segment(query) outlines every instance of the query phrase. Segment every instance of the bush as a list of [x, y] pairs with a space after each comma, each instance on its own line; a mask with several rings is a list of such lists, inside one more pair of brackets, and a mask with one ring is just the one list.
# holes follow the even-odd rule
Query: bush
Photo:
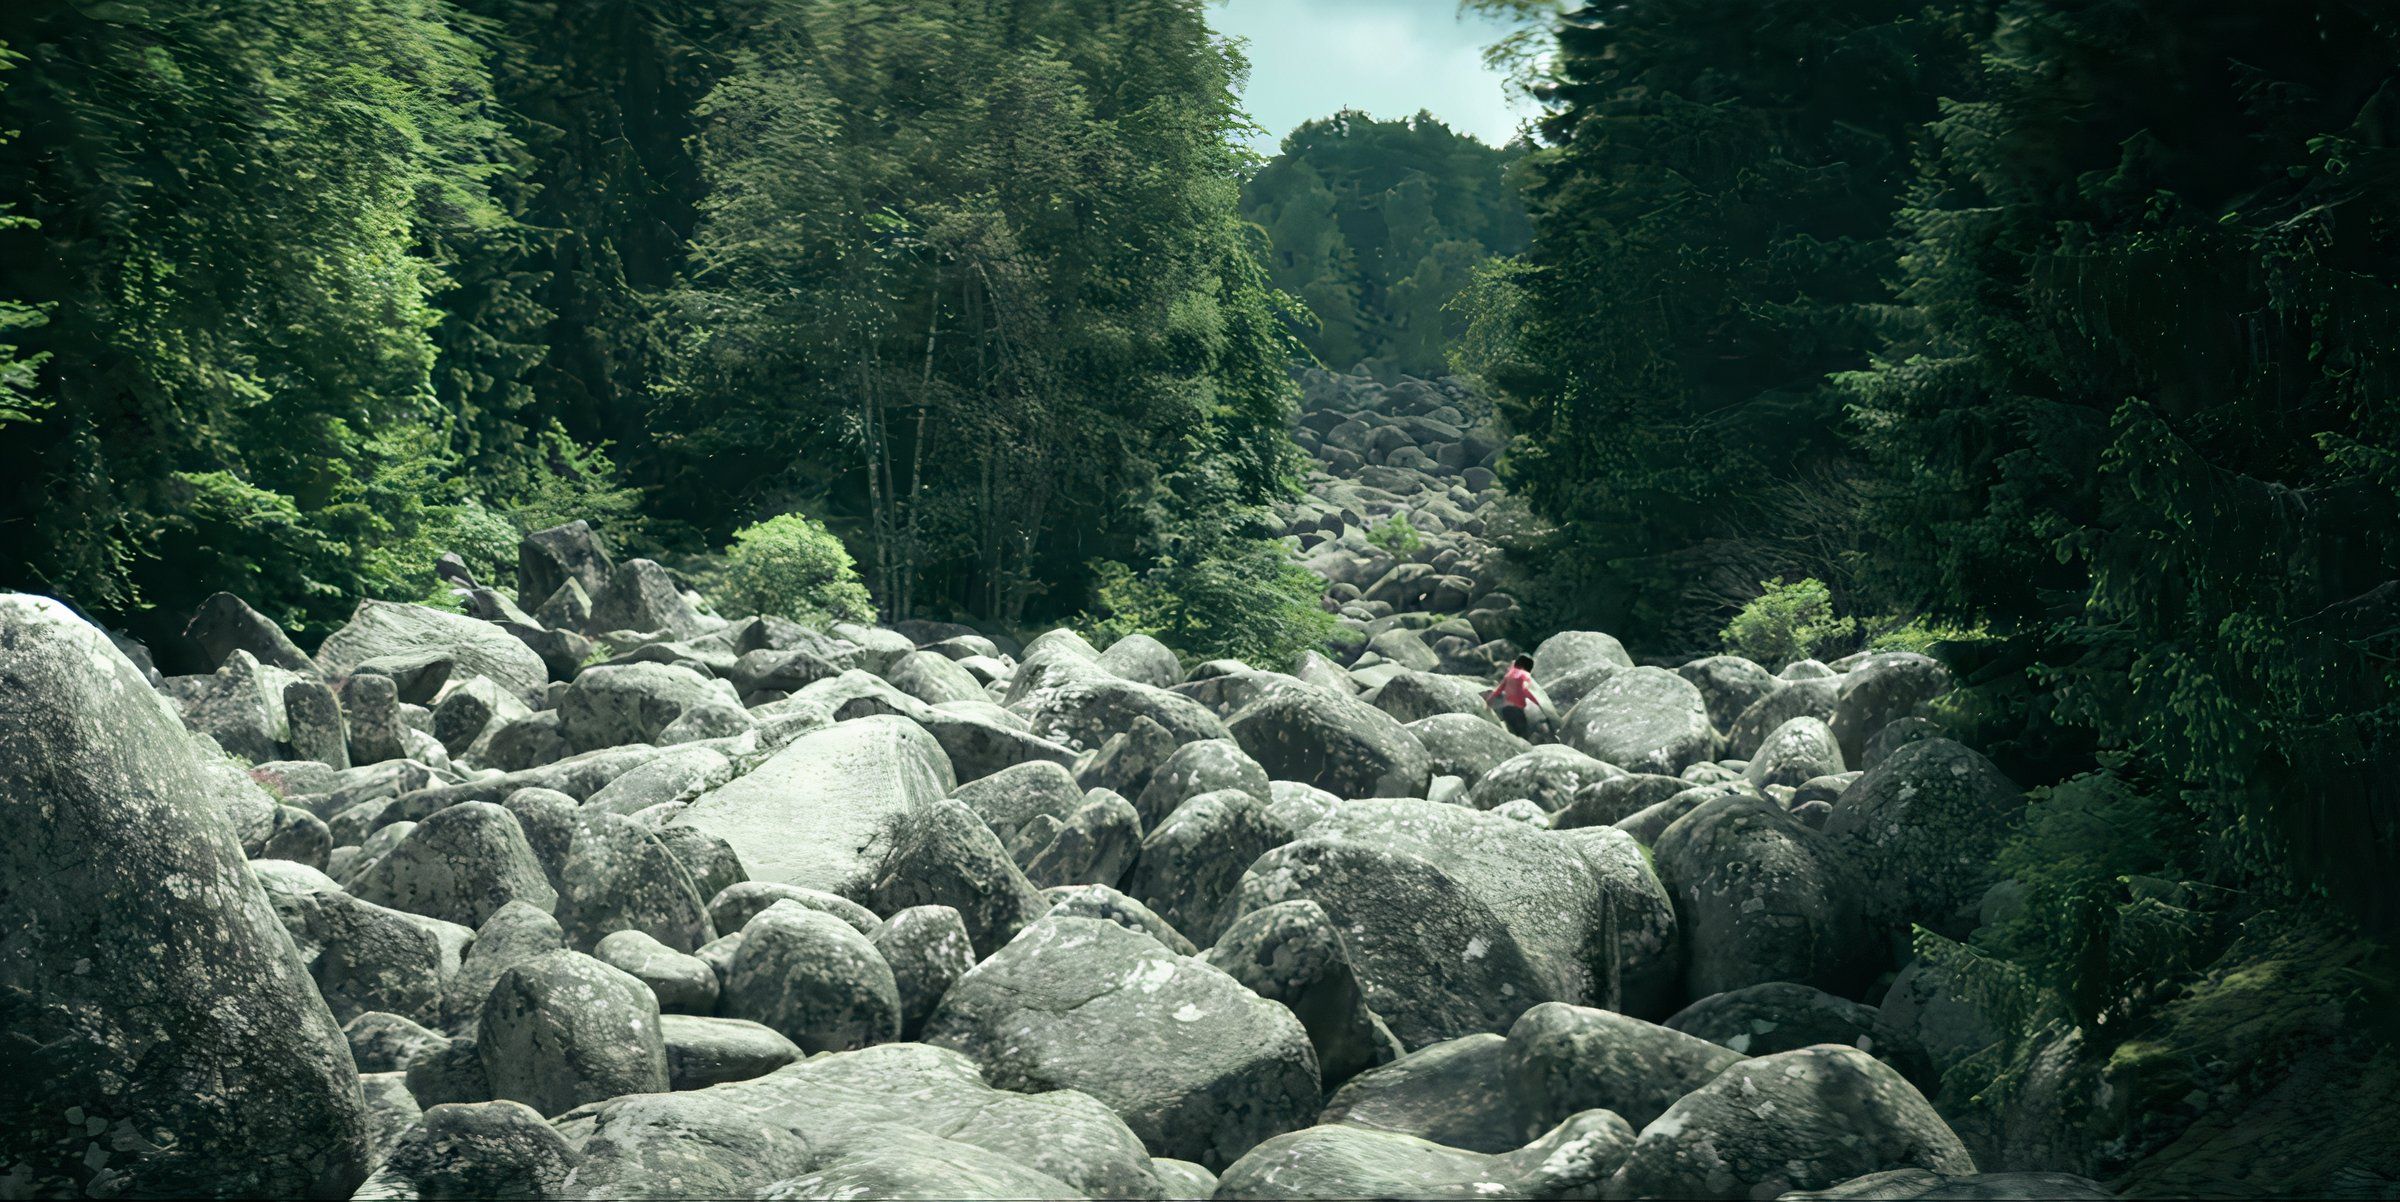
[[1412, 554], [1422, 546], [1422, 540], [1413, 525], [1405, 514], [1396, 514], [1371, 529], [1366, 538], [1370, 543], [1395, 555]]
[[869, 621], [875, 613], [871, 597], [856, 573], [854, 561], [837, 537], [819, 523], [800, 513], [784, 514], [736, 531], [715, 584], [719, 603], [731, 614], [781, 616], [819, 627], [834, 621]]
[[1771, 668], [1836, 650], [1855, 637], [1856, 623], [1852, 619], [1835, 617], [1828, 587], [1816, 578], [1806, 578], [1794, 583], [1761, 582], [1762, 594], [1747, 604], [1720, 633], [1727, 650]]
[[1123, 563], [1096, 564], [1100, 616], [1085, 623], [1107, 639], [1141, 632], [1157, 638], [1188, 659], [1232, 658], [1268, 668], [1284, 668], [1303, 651], [1322, 648], [1337, 620], [1320, 605], [1325, 583], [1322, 578], [1291, 560], [1283, 543], [1268, 539], [1233, 539], [1193, 559], [1167, 558], [1138, 573]]

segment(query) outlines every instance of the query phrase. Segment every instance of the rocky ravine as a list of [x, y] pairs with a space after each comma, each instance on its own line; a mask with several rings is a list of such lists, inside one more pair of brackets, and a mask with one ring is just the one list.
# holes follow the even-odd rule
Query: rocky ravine
[[[174, 679], [47, 598], [0, 597], [0, 896], [14, 921], [0, 941], [9, 1080], [0, 1173], [12, 1193], [426, 1197], [1768, 1197], [2103, 1196], [1991, 1130], [1954, 1130], [1925, 1094], [1992, 1036], [1934, 968], [1904, 961], [1910, 923], [1964, 935], [1993, 886], [1989, 853], [2023, 799], [1990, 765], [1914, 716], [1947, 682], [1920, 656], [1766, 666], [1718, 656], [1670, 670], [1639, 666], [1605, 633], [1561, 632], [1538, 647], [1540, 681], [1565, 718], [1536, 746], [1511, 737], [1479, 703], [1494, 655], [1475, 523], [1492, 496], [1481, 466], [1370, 436], [1367, 461], [1319, 481], [1308, 552], [1366, 565], [1336, 583], [1350, 647], [1292, 665], [1182, 664], [1146, 637], [1097, 648], [1063, 629], [1014, 647], [953, 626], [808, 629], [775, 618], [720, 618], [648, 560], [615, 562], [580, 523], [527, 537], [513, 600], [452, 574], [477, 617], [371, 601], [310, 655], [232, 596], [205, 605], [190, 633], [222, 667]], [[1376, 568], [1352, 538], [1399, 500], [1423, 519], [1420, 557]], [[1316, 440], [1330, 463], [1358, 424], [1345, 417]], [[1378, 412], [1424, 407], [1404, 386]]]

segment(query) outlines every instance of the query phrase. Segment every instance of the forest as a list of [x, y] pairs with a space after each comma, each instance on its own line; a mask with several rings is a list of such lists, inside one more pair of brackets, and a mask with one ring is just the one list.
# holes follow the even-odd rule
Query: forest
[[[2390, 1196], [2400, 1167], [2400, 385], [2378, 358], [2400, 335], [2400, 8], [2357, 0], [1464, 0], [1519, 32], [1488, 52], [1536, 110], [1516, 139], [1494, 146], [1425, 113], [1328, 112], [1251, 153], [1250, 62], [1202, 0], [24, 0], [0, 17], [0, 587], [52, 597], [146, 648], [167, 678], [220, 671], [186, 626], [220, 592], [314, 648], [373, 600], [462, 609], [436, 557], [536, 609], [528, 546], [573, 520], [734, 614], [973, 637], [1014, 674], [969, 680], [969, 706], [1083, 679], [1036, 653], [1057, 626], [1093, 660], [1157, 640], [1167, 689], [1217, 683], [1234, 659], [1313, 684], [1404, 661], [1389, 632], [1463, 640], [1409, 668], [1475, 678], [1461, 713], [1526, 650], [1605, 630], [1626, 674], [1740, 657], [1765, 671], [1910, 654], [1956, 685], [1909, 713], [2023, 788], [2027, 802], [1988, 856], [1975, 922], [1923, 914], [1883, 934], [1957, 980], [1986, 1037], [1920, 1085], [1983, 1163], [2079, 1174], [2128, 1196]], [[1327, 475], [1390, 479], [1398, 435], [1338, 433], [1380, 403], [1459, 503], [1369, 513]], [[1151, 728], [1199, 745], [1163, 711], [1082, 731], [1074, 785]], [[597, 637], [552, 690], [632, 661], [684, 664]], [[1479, 608], [1444, 628], [1433, 582], [1472, 579]], [[1421, 614], [1374, 604], [1398, 564]], [[1154, 837], [1173, 810], [1118, 780]], [[1335, 546], [1374, 571], [1351, 583], [1320, 571]], [[1417, 519], [1471, 532], [1420, 551]]]

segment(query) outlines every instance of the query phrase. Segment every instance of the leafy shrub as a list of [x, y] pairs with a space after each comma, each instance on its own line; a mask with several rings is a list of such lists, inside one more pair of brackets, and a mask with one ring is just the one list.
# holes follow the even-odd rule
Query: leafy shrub
[[1835, 616], [1828, 586], [1813, 577], [1794, 582], [1761, 582], [1761, 595], [1746, 604], [1720, 634], [1728, 651], [1771, 667], [1833, 651], [1856, 636], [1855, 620]]
[[1989, 638], [1989, 632], [1981, 626], [1965, 627], [1947, 624], [1920, 616], [1903, 621], [1896, 619], [1874, 624], [1883, 628], [1870, 638], [1866, 647], [1873, 651], [1902, 651], [1926, 654], [1938, 643]]
[[838, 620], [867, 621], [874, 615], [871, 597], [858, 576], [851, 556], [839, 540], [820, 523], [802, 514], [790, 512], [736, 531], [715, 584], [719, 602], [731, 613], [780, 616], [819, 626]]
[[1413, 553], [1421, 547], [1422, 541], [1416, 529], [1405, 514], [1396, 514], [1369, 530], [1367, 538], [1370, 543], [1395, 555], [1405, 555]]
[[1101, 616], [1087, 623], [1108, 639], [1139, 632], [1154, 636], [1188, 659], [1236, 658], [1260, 666], [1282, 668], [1303, 651], [1322, 647], [1336, 620], [1320, 606], [1325, 580], [1291, 560], [1282, 542], [1265, 539], [1232, 539], [1197, 557], [1165, 557], [1139, 574], [1126, 564], [1110, 562], [1095, 565]]

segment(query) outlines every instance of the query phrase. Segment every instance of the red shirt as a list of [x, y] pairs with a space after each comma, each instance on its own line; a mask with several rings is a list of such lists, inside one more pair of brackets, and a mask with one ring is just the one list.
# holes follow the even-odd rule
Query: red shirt
[[1507, 705], [1522, 708], [1537, 704], [1531, 692], [1532, 679], [1525, 669], [1512, 665], [1504, 675], [1497, 688], [1487, 695], [1498, 697]]

